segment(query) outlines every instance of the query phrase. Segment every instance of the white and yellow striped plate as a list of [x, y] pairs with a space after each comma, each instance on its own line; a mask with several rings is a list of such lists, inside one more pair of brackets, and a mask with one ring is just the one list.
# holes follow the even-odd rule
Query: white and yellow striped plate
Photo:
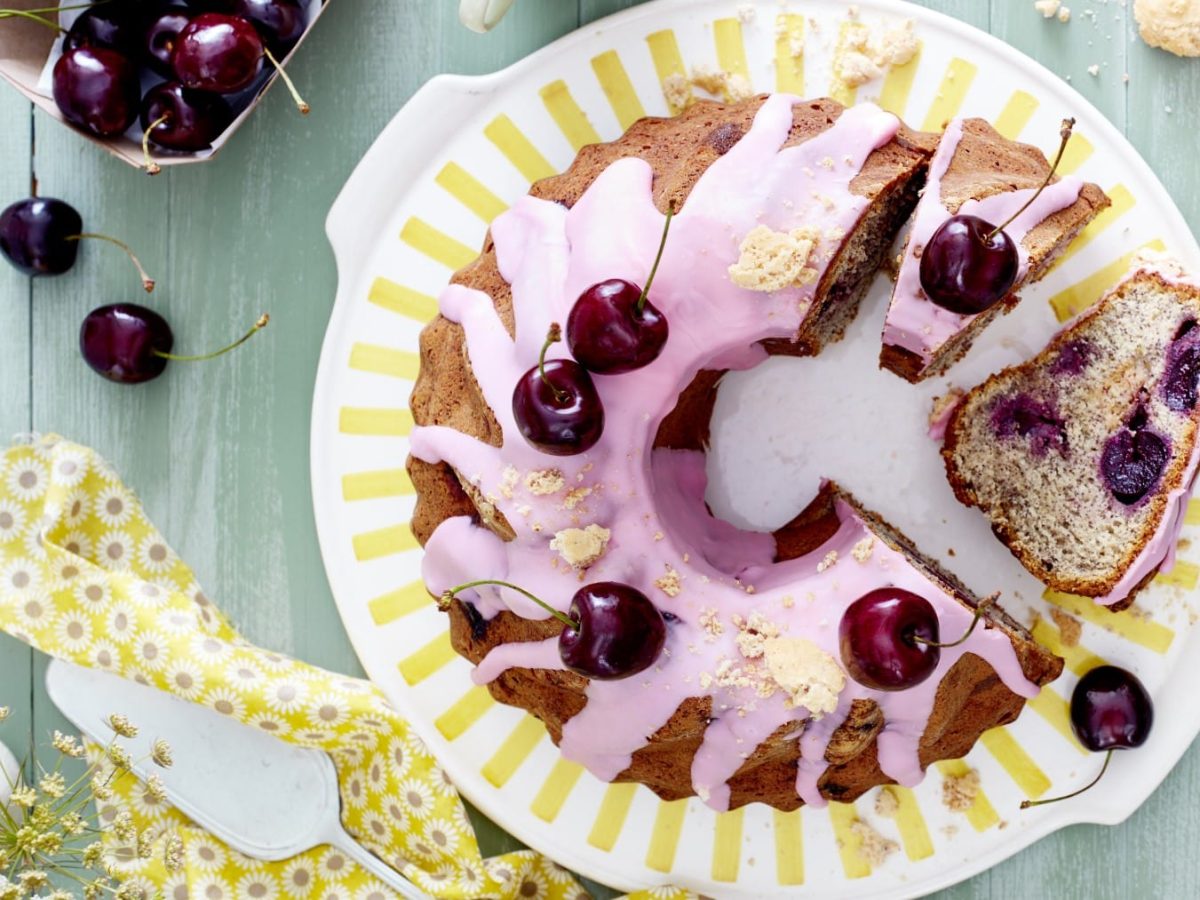
[[[739, 0], [660, 0], [596, 23], [490, 77], [436, 77], [409, 101], [361, 162], [330, 213], [327, 229], [337, 257], [340, 285], [320, 364], [312, 419], [312, 478], [322, 553], [342, 617], [365, 668], [421, 733], [465, 795], [505, 829], [569, 867], [619, 888], [678, 883], [710, 895], [759, 897], [797, 890], [844, 897], [920, 894], [983, 870], [1059, 826], [1080, 821], [1115, 823], [1129, 815], [1157, 785], [1197, 733], [1200, 646], [1190, 624], [1200, 555], [1183, 548], [1183, 560], [1142, 603], [1149, 614], [1114, 616], [1074, 597], [1038, 597], [1034, 584], [992, 541], [981, 518], [944, 501], [939, 517], [963, 524], [951, 565], [973, 582], [1004, 589], [1008, 607], [1048, 610], [1055, 603], [1084, 620], [1082, 644], [1062, 649], [1057, 629], [1043, 616], [1034, 632], [1068, 659], [1068, 671], [1011, 726], [989, 732], [966, 760], [939, 764], [916, 790], [895, 789], [899, 814], [889, 819], [874, 814], [871, 794], [854, 804], [783, 814], [759, 806], [719, 815], [695, 801], [665, 803], [640, 786], [602, 784], [560, 755], [537, 720], [497, 703], [468, 680], [468, 665], [451, 651], [444, 623], [420, 583], [420, 552], [408, 526], [414, 500], [404, 468], [412, 419], [406, 403], [418, 368], [418, 332], [436, 313], [436, 296], [454, 270], [474, 259], [488, 223], [536, 179], [563, 169], [585, 143], [614, 138], [638, 116], [671, 114], [661, 86], [665, 76], [705, 62], [748, 77], [757, 89], [875, 100], [918, 127], [934, 129], [959, 112], [988, 117], [1005, 134], [1052, 148], [1063, 115], [1080, 119], [1065, 167], [1101, 184], [1114, 200], [1061, 263], [954, 374], [964, 384], [1035, 349], [1061, 320], [1091, 302], [1142, 245], [1165, 246], [1198, 266], [1200, 252], [1161, 184], [1120, 134], [1066, 84], [1014, 50], [954, 20], [892, 0], [862, 2], [859, 24], [847, 24], [843, 7], [822, 0], [760, 1], [752, 22], [738, 18]], [[1020, 814], [1019, 800], [1077, 787], [1099, 767], [1072, 739], [1065, 702], [1076, 677], [1099, 658], [1118, 660], [1138, 672], [1155, 695], [1158, 717], [1150, 744], [1115, 763], [1103, 787], [1074, 801]], [[923, 47], [917, 59], [855, 92], [829, 75], [847, 29], [895, 22], [913, 18]], [[941, 804], [941, 783], [970, 765], [981, 773], [984, 791], [964, 815]], [[850, 826], [857, 816], [867, 820], [902, 849], [877, 868], [863, 859]], [[934, 466], [927, 484], [903, 484], [907, 496], [950, 497]], [[889, 516], [899, 497], [863, 496]], [[878, 311], [886, 288], [879, 284], [868, 306]], [[803, 43], [803, 58], [792, 58], [793, 42]], [[875, 324], [860, 332], [877, 342]]]

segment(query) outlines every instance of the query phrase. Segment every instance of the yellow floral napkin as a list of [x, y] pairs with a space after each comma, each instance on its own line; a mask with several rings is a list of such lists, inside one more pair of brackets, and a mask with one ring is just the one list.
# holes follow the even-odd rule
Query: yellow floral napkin
[[[0, 459], [0, 628], [44, 652], [83, 665], [109, 670], [211, 708], [287, 741], [329, 752], [339, 773], [343, 822], [352, 835], [429, 894], [441, 898], [579, 898], [588, 896], [570, 874], [530, 850], [484, 860], [458, 794], [417, 736], [370, 683], [335, 674], [248, 644], [203, 593], [189, 567], [173, 552], [116, 473], [92, 450], [49, 435], [10, 448]], [[99, 810], [101, 821], [114, 826], [106, 836], [127, 882], [142, 886], [146, 897], [228, 899], [312, 897], [324, 900], [386, 900], [393, 893], [335, 849], [321, 847], [282, 863], [262, 863], [235, 852], [193, 824], [134, 778], [123, 778]], [[157, 837], [158, 852], [140, 854], [121, 847], [123, 834], [148, 830]], [[163, 861], [168, 848], [183, 864], [172, 872]], [[659, 889], [654, 897], [688, 897], [687, 893]]]

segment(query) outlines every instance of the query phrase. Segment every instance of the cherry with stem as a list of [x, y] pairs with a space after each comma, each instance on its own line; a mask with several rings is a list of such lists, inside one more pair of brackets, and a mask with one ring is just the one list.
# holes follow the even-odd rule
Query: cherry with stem
[[561, 328], [556, 323], [551, 325], [537, 363], [522, 376], [514, 387], [512, 405], [514, 419], [521, 433], [530, 444], [544, 453], [561, 456], [575, 455], [590, 449], [601, 437], [604, 426], [604, 408], [588, 370], [572, 359], [547, 360], [546, 355], [550, 347], [561, 339]]

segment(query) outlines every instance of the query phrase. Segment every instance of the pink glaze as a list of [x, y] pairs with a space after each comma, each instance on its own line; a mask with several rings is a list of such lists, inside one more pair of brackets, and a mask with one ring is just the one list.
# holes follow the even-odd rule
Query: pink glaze
[[[979, 628], [963, 646], [944, 651], [937, 672], [919, 688], [897, 693], [876, 693], [848, 680], [836, 711], [816, 721], [802, 708], [789, 708], [780, 692], [763, 699], [752, 690], [708, 681], [723, 659], [746, 666], [737, 646], [735, 621], [757, 610], [790, 637], [805, 637], [836, 657], [838, 620], [848, 604], [871, 589], [893, 583], [925, 595], [939, 612], [943, 634], [959, 634], [970, 622], [969, 612], [896, 552], [876, 541], [872, 554], [860, 563], [851, 551], [870, 532], [849, 507], [839, 502], [840, 529], [824, 547], [808, 557], [775, 564], [763, 538], [710, 522], [686, 522], [707, 515], [699, 500], [703, 485], [700, 453], [651, 453], [659, 424], [698, 370], [715, 366], [751, 367], [764, 357], [758, 341], [794, 337], [813, 297], [811, 285], [763, 295], [732, 286], [726, 270], [737, 259], [741, 240], [755, 225], [852, 230], [867, 204], [848, 189], [870, 152], [891, 140], [900, 125], [895, 117], [869, 104], [847, 110], [829, 130], [799, 146], [782, 148], [792, 123], [793, 96], [774, 95], [764, 103], [748, 133], [701, 177], [674, 222], [651, 294], [670, 322], [670, 337], [659, 359], [637, 372], [595, 378], [607, 414], [604, 437], [584, 455], [551, 458], [529, 447], [516, 429], [511, 410], [512, 385], [534, 362], [550, 323], [564, 321], [577, 296], [592, 283], [617, 276], [641, 283], [649, 270], [664, 222], [651, 200], [651, 169], [642, 159], [626, 158], [609, 166], [571, 209], [527, 196], [492, 225], [500, 271], [513, 287], [516, 341], [509, 338], [486, 294], [451, 285], [440, 296], [441, 313], [464, 326], [470, 363], [504, 435], [499, 449], [444, 427], [419, 427], [412, 432], [412, 454], [429, 462], [445, 461], [497, 506], [517, 533], [509, 543], [463, 517], [444, 521], [427, 544], [423, 575], [435, 595], [462, 581], [504, 574], [563, 611], [583, 579], [548, 546], [557, 530], [596, 524], [611, 530], [606, 553], [585, 572], [587, 581], [616, 580], [635, 586], [677, 618], [669, 622], [665, 649], [656, 666], [625, 680], [589, 683], [585, 708], [565, 725], [560, 749], [603, 780], [612, 780], [687, 698], [709, 698], [713, 717], [692, 768], [695, 791], [717, 810], [728, 807], [727, 781], [761, 740], [782, 726], [803, 731], [798, 790], [807, 803], [823, 804], [816, 787], [829, 737], [858, 696], [877, 701], [887, 721], [878, 743], [882, 771], [906, 785], [921, 779], [917, 748], [939, 683], [958, 657], [971, 651], [988, 661], [1011, 690], [1032, 697], [1039, 689], [1025, 679], [1010, 641], [1002, 632]], [[548, 641], [503, 645], [484, 659], [474, 678], [484, 683], [509, 667], [561, 668]], [[483, 588], [463, 594], [487, 618], [506, 608], [528, 618], [547, 614], [511, 591]], [[551, 496], [532, 493], [523, 482], [526, 472], [559, 469], [567, 488]], [[741, 563], [713, 548], [712, 541], [726, 539], [747, 555]], [[654, 582], [673, 570], [682, 589], [671, 598]], [[838, 241], [822, 241], [817, 256], [824, 269]], [[566, 489], [590, 489], [578, 503], [564, 502]], [[700, 623], [711, 617], [724, 628], [716, 635]], [[550, 357], [567, 352], [559, 343]]]
[[[920, 287], [919, 254], [936, 231], [952, 214], [942, 203], [941, 182], [953, 159], [963, 133], [963, 119], [955, 119], [948, 126], [931, 161], [927, 183], [915, 213], [910, 237], [906, 246], [884, 326], [883, 345], [900, 347], [918, 355], [926, 365], [945, 343], [964, 329], [976, 316], [951, 312], [931, 302]], [[1051, 215], [1075, 203], [1083, 186], [1082, 179], [1067, 176], [1048, 186], [1026, 210], [1004, 229], [1017, 247], [1020, 262], [1017, 285], [1028, 272], [1028, 252], [1022, 241], [1032, 229]], [[1003, 223], [1033, 195], [1035, 189], [1025, 189], [993, 195], [982, 200], [968, 200], [961, 205], [957, 214], [977, 216], [995, 224]]]

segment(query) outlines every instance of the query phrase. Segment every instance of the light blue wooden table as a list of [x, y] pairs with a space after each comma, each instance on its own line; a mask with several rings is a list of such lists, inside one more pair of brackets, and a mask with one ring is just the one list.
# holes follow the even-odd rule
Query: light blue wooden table
[[[631, 5], [637, 0], [523, 0], [493, 34], [478, 37], [458, 25], [454, 0], [335, 0], [290, 70], [314, 111], [300, 120], [282, 90], [273, 93], [216, 161], [146, 178], [35, 111], [8, 88], [0, 89], [0, 206], [27, 194], [34, 177], [42, 194], [63, 197], [83, 211], [88, 228], [118, 234], [133, 244], [161, 283], [154, 304], [166, 310], [184, 352], [217, 346], [268, 309], [274, 316], [270, 330], [238, 354], [207, 366], [174, 366], [166, 378], [134, 390], [106, 383], [87, 370], [76, 349], [79, 321], [96, 304], [139, 298], [125, 260], [102, 247], [86, 247], [73, 275], [33, 282], [0, 264], [0, 435], [54, 430], [102, 451], [137, 489], [152, 516], [228, 614], [251, 640], [332, 669], [360, 673], [327, 587], [313, 527], [308, 471], [309, 410], [318, 353], [335, 287], [333, 259], [323, 236], [323, 220], [334, 196], [379, 130], [424, 81], [438, 72], [484, 73], [504, 66], [583, 24]], [[923, 0], [928, 5], [989, 31], [1066, 77], [1126, 133], [1162, 179], [1194, 229], [1200, 230], [1200, 172], [1196, 159], [1200, 108], [1200, 61], [1181, 61], [1141, 44], [1125, 0], [1065, 0], [1074, 10], [1069, 26], [1041, 19], [1028, 0]], [[949, 892], [952, 897], [1192, 897], [1200, 895], [1200, 751], [1191, 751], [1142, 810], [1121, 827], [1072, 827]], [[0, 635], [0, 701], [19, 710], [0, 730], [0, 739], [17, 747], [61, 724], [40, 687], [44, 660]], [[513, 840], [486, 822], [480, 828], [485, 853], [516, 846]]]

